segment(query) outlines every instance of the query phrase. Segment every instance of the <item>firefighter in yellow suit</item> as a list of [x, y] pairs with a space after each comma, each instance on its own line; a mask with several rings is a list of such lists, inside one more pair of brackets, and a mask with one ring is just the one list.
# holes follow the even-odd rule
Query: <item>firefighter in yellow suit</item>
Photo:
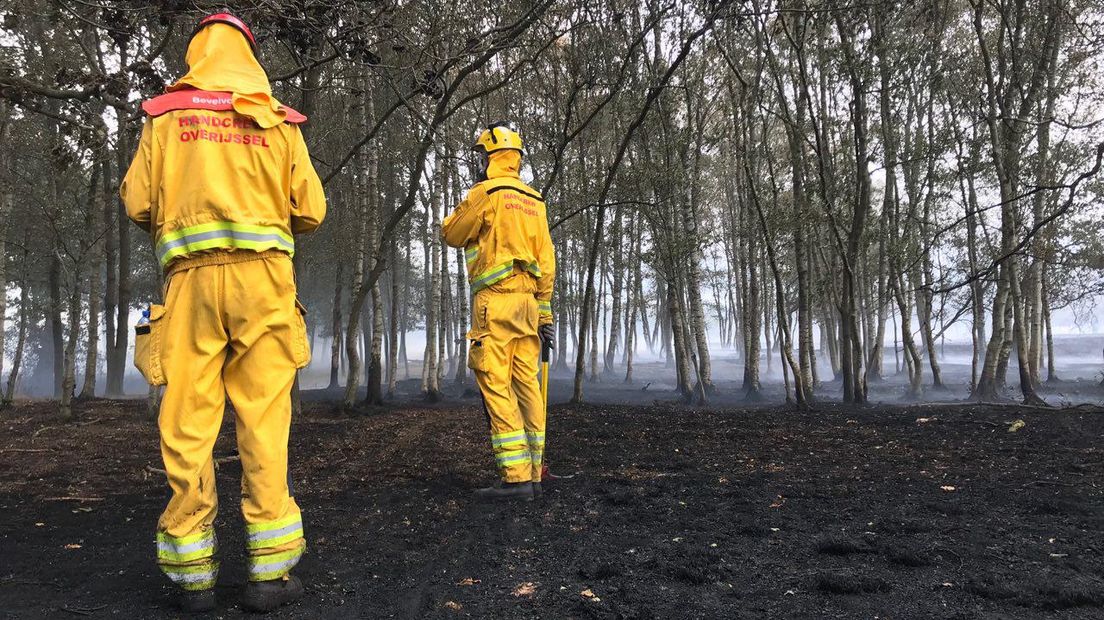
[[477, 166], [485, 179], [477, 183], [443, 223], [441, 232], [447, 245], [465, 248], [468, 276], [473, 296], [468, 366], [474, 371], [490, 421], [492, 449], [502, 478], [497, 485], [475, 492], [484, 499], [531, 499], [541, 491], [542, 458], [545, 441], [546, 413], [537, 378], [538, 362], [542, 340], [551, 346], [554, 332], [551, 304], [555, 273], [554, 250], [548, 226], [546, 206], [540, 194], [518, 178], [525, 147], [518, 133], [505, 123], [495, 123], [482, 132], [473, 148], [480, 160]]
[[218, 14], [202, 19], [187, 48], [188, 73], [160, 96], [142, 104], [147, 116], [136, 155], [120, 189], [130, 219], [150, 233], [157, 258], [164, 271], [165, 306], [152, 306], [134, 361], [152, 385], [166, 384], [159, 417], [162, 455], [172, 496], [156, 527], [158, 565], [180, 589], [180, 604], [190, 612], [215, 608], [214, 586], [218, 568], [214, 527], [217, 499], [212, 451], [221, 426], [227, 395], [236, 413], [236, 436], [243, 469], [241, 507], [245, 520], [249, 578], [242, 603], [251, 610], [266, 611], [301, 597], [303, 584], [288, 573], [306, 549], [300, 510], [289, 491], [288, 454], [292, 386], [297, 371], [310, 361], [302, 306], [297, 301], [292, 261], [296, 234], [314, 231], [325, 217], [325, 197], [298, 125], [306, 118], [276, 101], [255, 53], [255, 41], [247, 26], [231, 14]]

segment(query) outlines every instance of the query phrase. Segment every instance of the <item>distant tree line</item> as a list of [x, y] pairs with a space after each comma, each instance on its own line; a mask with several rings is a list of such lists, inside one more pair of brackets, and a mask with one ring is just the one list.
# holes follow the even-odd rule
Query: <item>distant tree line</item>
[[[353, 407], [365, 385], [369, 404], [385, 401], [419, 358], [422, 391], [435, 399], [445, 382], [464, 382], [469, 301], [462, 253], [441, 245], [439, 223], [474, 180], [466, 158], [476, 130], [497, 119], [514, 120], [528, 145], [527, 171], [549, 203], [560, 273], [553, 303], [558, 328], [557, 371], [574, 371], [577, 401], [590, 381], [633, 380], [634, 352], [646, 348], [667, 360], [686, 398], [706, 401], [714, 388], [710, 343], [734, 350], [743, 360], [743, 391], [759, 397], [763, 363], [782, 368], [787, 400], [804, 405], [826, 381], [841, 380], [845, 402], [865, 403], [869, 385], [890, 374], [884, 342], [900, 341], [910, 397], [943, 383], [937, 344], [953, 325], [967, 325], [973, 341], [971, 388], [978, 399], [1000, 398], [1014, 355], [1023, 402], [1040, 403], [1036, 387], [1056, 378], [1051, 313], [1101, 293], [1101, 234], [1104, 10], [1068, 0], [940, 0], [839, 3], [805, 0], [703, 0], [698, 2], [538, 0], [514, 3], [381, 2], [253, 0], [230, 5], [259, 34], [261, 57], [279, 98], [311, 117], [306, 133], [332, 208], [323, 230], [298, 242], [295, 260], [301, 296], [309, 308], [315, 358], [329, 358], [330, 384]], [[196, 21], [225, 3], [100, 0], [9, 1], [0, 11], [0, 289], [0, 334], [8, 366], [0, 366], [0, 395], [10, 402], [22, 381], [47, 385], [69, 417], [73, 399], [123, 395], [132, 311], [158, 298], [162, 279], [147, 237], [128, 223], [116, 192], [144, 122], [139, 104], [183, 73], [184, 46]], [[408, 352], [406, 335], [424, 330], [425, 349]]]

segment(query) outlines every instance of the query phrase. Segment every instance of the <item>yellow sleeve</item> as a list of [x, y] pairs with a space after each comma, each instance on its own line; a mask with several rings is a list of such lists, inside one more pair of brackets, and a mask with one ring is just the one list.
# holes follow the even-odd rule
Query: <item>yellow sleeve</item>
[[291, 229], [294, 234], [308, 233], [316, 230], [325, 218], [327, 206], [322, 184], [310, 159], [308, 149], [298, 125], [291, 125], [291, 184], [290, 188], [291, 212]]
[[446, 244], [452, 247], [463, 248], [477, 241], [482, 228], [485, 207], [488, 203], [488, 197], [485, 190], [478, 184], [470, 190], [464, 199], [451, 214], [446, 217], [442, 223], [442, 237]]
[[120, 195], [123, 201], [129, 218], [142, 229], [149, 232], [151, 224], [151, 205], [155, 198], [155, 188], [151, 187], [152, 167], [152, 120], [147, 118], [143, 126], [138, 147], [131, 164], [120, 186]]
[[[537, 255], [541, 276], [537, 282], [537, 290], [535, 295], [538, 302], [539, 316], [538, 325], [552, 324], [554, 321], [551, 304], [555, 278], [556, 267], [554, 245], [551, 237], [546, 215], [544, 225], [542, 229], [541, 245], [538, 249]], [[547, 215], [547, 206], [545, 211]]]

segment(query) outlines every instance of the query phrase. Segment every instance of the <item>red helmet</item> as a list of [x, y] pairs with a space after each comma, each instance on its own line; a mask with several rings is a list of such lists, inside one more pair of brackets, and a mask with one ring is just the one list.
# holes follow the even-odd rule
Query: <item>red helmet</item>
[[228, 13], [216, 13], [203, 18], [198, 24], [191, 36], [193, 37], [202, 29], [212, 24], [219, 23], [230, 25], [242, 33], [249, 42], [254, 55], [256, 55], [257, 49], [255, 37], [247, 25], [239, 18]]

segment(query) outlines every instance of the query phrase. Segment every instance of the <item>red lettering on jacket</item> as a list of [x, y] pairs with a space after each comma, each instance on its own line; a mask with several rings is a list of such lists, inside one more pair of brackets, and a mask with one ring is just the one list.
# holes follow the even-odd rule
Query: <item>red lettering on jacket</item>
[[266, 137], [262, 135], [244, 135], [239, 133], [233, 132], [226, 133], [222, 132], [212, 132], [201, 128], [181, 132], [178, 139], [182, 142], [192, 142], [201, 140], [212, 142], [219, 144], [239, 144], [249, 146], [256, 146], [264, 148], [270, 148]]

